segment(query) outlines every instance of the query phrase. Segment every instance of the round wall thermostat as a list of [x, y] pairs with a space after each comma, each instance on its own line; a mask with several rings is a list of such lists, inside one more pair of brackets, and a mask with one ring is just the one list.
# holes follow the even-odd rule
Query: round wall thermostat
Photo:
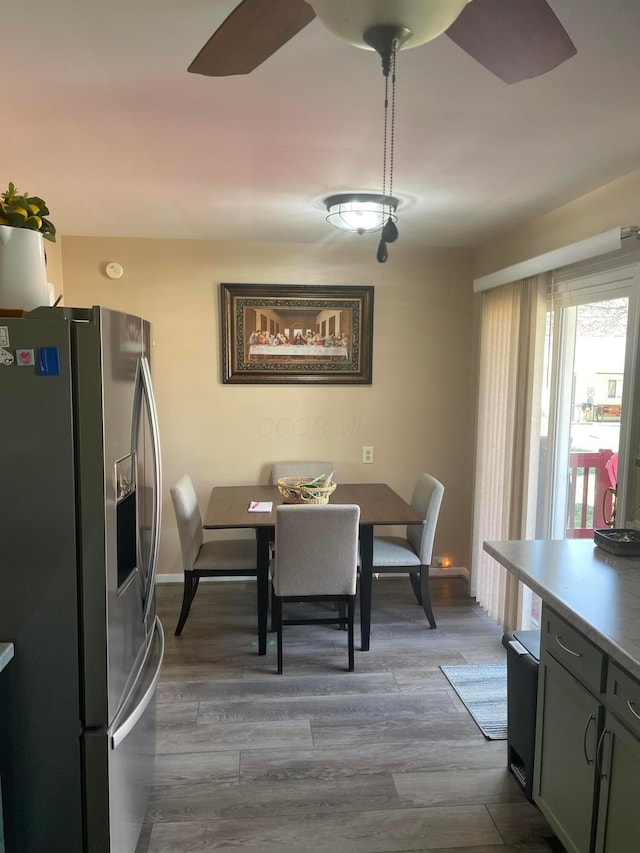
[[116, 262], [111, 262], [106, 265], [105, 271], [107, 276], [111, 279], [118, 279], [122, 277], [123, 273], [123, 269], [122, 265]]

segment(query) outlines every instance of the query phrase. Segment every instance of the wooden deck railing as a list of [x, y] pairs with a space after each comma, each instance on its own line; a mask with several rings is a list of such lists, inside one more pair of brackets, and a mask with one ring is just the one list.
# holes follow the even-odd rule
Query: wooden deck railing
[[612, 450], [600, 450], [596, 452], [578, 452], [570, 453], [569, 489], [566, 538], [592, 538], [594, 529], [606, 528], [605, 517], [611, 519], [613, 497], [611, 491], [612, 483], [606, 465], [614, 454]]

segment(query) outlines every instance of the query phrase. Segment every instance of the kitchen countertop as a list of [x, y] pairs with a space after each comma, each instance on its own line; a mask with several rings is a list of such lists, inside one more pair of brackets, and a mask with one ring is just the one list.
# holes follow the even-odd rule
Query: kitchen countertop
[[13, 643], [4, 643], [0, 642], [0, 673], [14, 656], [14, 648]]
[[484, 550], [494, 558], [604, 651], [621, 666], [640, 679], [640, 558], [617, 557], [609, 554], [596, 547], [591, 539], [560, 540], [494, 541], [484, 542]]

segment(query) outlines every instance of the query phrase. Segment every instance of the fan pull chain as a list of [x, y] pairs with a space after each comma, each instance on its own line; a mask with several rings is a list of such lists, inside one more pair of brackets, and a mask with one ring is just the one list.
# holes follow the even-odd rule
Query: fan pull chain
[[[383, 151], [382, 186], [382, 195], [386, 197], [387, 171], [387, 162], [389, 167], [389, 196], [392, 196], [393, 188], [395, 117], [396, 69], [396, 60], [398, 40], [394, 39], [392, 44], [390, 68], [383, 65], [383, 71], [385, 78]], [[398, 230], [392, 218], [392, 209], [389, 204], [387, 221], [383, 228], [377, 254], [377, 261], [384, 264], [388, 258], [387, 243], [394, 242], [398, 239]], [[392, 82], [391, 89], [391, 112], [390, 133], [388, 120], [389, 108], [389, 75], [390, 69]]]
[[[391, 112], [391, 125], [390, 140], [389, 163], [389, 196], [393, 196], [394, 149], [395, 127], [395, 106], [396, 84], [396, 66], [397, 40], [395, 40], [393, 45], [392, 60], [392, 89]], [[389, 214], [391, 214], [391, 207], [389, 207]]]
[[385, 85], [384, 104], [384, 117], [383, 140], [383, 153], [382, 176], [382, 192], [383, 196], [386, 195], [386, 176], [387, 154], [388, 130], [388, 108], [389, 104], [388, 95], [388, 75], [385, 75], [384, 81]]

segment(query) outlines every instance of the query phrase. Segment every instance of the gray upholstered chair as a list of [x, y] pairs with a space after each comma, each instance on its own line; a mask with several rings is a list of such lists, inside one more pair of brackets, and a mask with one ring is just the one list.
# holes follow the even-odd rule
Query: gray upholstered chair
[[334, 467], [332, 463], [328, 461], [305, 460], [297, 461], [281, 461], [274, 463], [272, 470], [272, 480], [275, 485], [279, 479], [285, 477], [299, 476], [312, 478], [324, 474], [326, 477], [334, 471]]
[[[287, 477], [294, 477], [298, 476], [311, 479], [323, 475], [328, 476], [334, 473], [334, 467], [332, 462], [319, 460], [288, 460], [274, 463], [272, 469], [272, 483], [276, 485], [280, 478]], [[271, 530], [270, 545], [272, 556], [275, 550], [275, 530]]]
[[422, 606], [431, 628], [437, 628], [432, 608], [429, 587], [429, 572], [438, 517], [444, 492], [444, 485], [429, 474], [423, 473], [417, 478], [410, 504], [424, 519], [424, 525], [407, 525], [405, 537], [388, 536], [382, 537], [374, 536], [372, 569], [374, 573], [408, 573], [416, 599]]
[[[277, 633], [277, 651], [278, 673], [283, 672], [283, 625], [302, 625], [318, 623], [346, 625], [348, 632], [349, 671], [354, 671], [354, 615], [356, 591], [360, 508], [353, 504], [319, 505], [284, 505], [276, 507], [276, 526], [278, 546], [271, 567], [273, 587], [272, 603], [274, 628]], [[296, 619], [283, 619], [282, 602], [307, 602], [326, 601], [346, 606], [346, 614], [342, 611], [331, 617], [311, 617]]]
[[183, 475], [170, 490], [176, 516], [184, 569], [184, 588], [182, 606], [175, 633], [176, 637], [180, 635], [187, 619], [201, 577], [257, 576], [257, 555], [255, 539], [240, 539], [203, 541], [202, 520], [193, 483], [188, 475]]

